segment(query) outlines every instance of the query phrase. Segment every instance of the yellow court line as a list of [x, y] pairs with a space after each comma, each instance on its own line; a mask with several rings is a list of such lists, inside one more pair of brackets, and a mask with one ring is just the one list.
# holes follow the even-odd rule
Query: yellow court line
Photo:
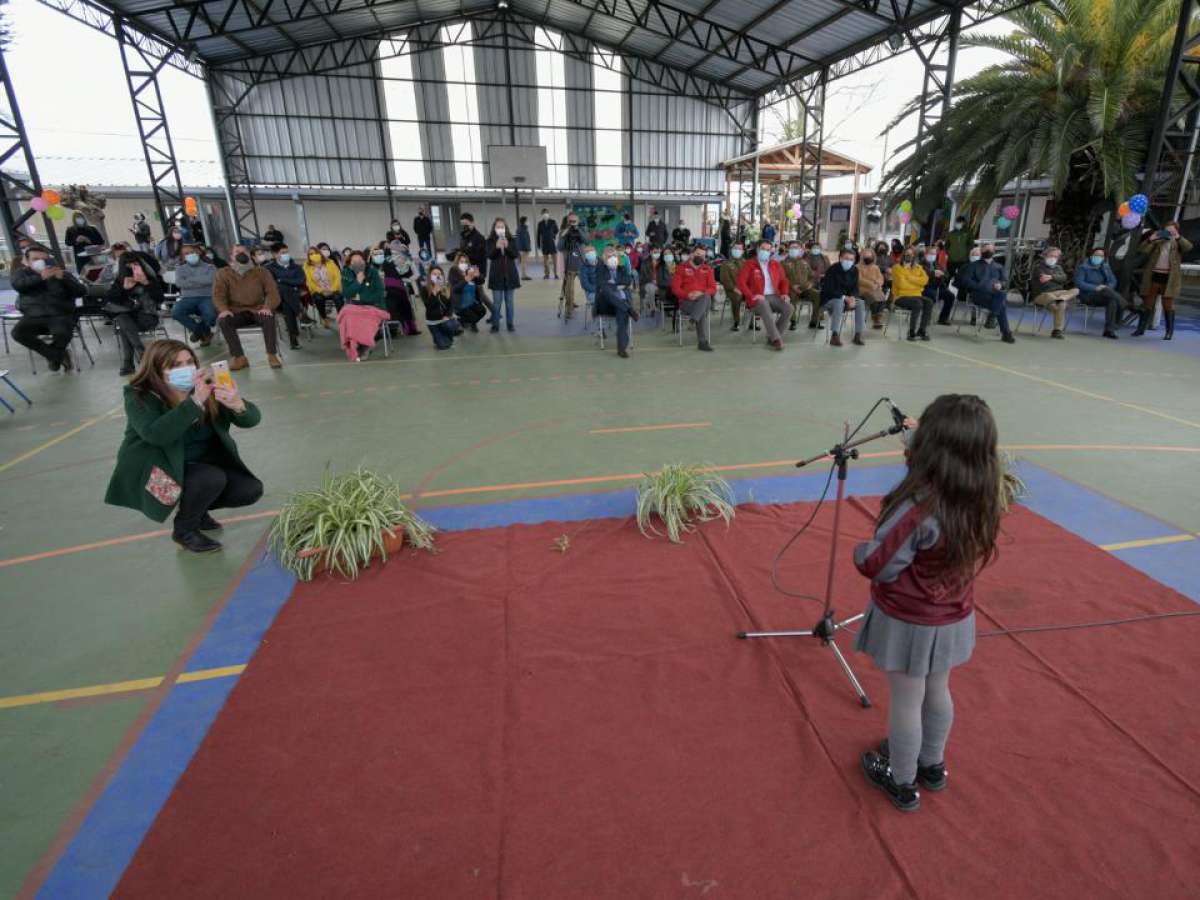
[[1119, 550], [1132, 549], [1193, 541], [1197, 539], [1196, 535], [1188, 533], [1178, 534], [1123, 542], [1104, 545], [1100, 545], [1100, 549], [1111, 552]]
[[0, 465], [0, 473], [64, 441], [97, 423], [112, 416], [121, 411], [122, 407], [118, 406], [94, 418], [88, 420], [56, 437], [51, 439]]
[[[0, 709], [6, 709], [116, 694], [139, 692], [154, 689], [162, 684], [164, 678], [160, 676], [98, 685], [0, 698]], [[183, 673], [177, 677], [176, 683], [187, 683], [237, 675], [245, 670], [245, 665], [231, 666]]]
[[595, 429], [588, 431], [590, 435], [612, 434], [642, 432], [664, 430], [700, 428], [711, 427], [712, 422], [693, 422], [689, 423], [681, 423], [609, 428]]
[[1200, 423], [1181, 418], [1150, 407], [1114, 398], [1034, 375], [1004, 366], [934, 347], [928, 344], [918, 344], [923, 350], [970, 362], [983, 367], [989, 368], [1100, 401], [1111, 403], [1146, 414], [1157, 417], [1190, 427], [1200, 429]]

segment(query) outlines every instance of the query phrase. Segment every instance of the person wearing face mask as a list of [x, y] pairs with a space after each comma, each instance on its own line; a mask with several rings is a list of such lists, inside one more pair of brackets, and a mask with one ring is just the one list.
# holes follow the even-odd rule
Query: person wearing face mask
[[516, 249], [518, 254], [520, 277], [524, 280], [528, 280], [526, 265], [528, 256], [531, 250], [532, 245], [527, 216], [520, 216], [516, 237]]
[[329, 304], [332, 303], [336, 311], [340, 311], [343, 305], [341, 292], [342, 284], [341, 269], [330, 257], [330, 248], [325, 243], [309, 249], [304, 267], [305, 283], [311, 300], [324, 327], [328, 329], [333, 326], [328, 313]]
[[908, 341], [929, 340], [928, 328], [934, 302], [925, 292], [931, 273], [919, 259], [915, 248], [909, 247], [904, 252], [900, 264], [892, 268], [892, 295], [894, 307], [909, 311]]
[[405, 246], [411, 245], [411, 239], [409, 234], [403, 227], [400, 221], [394, 218], [391, 223], [390, 227], [385, 234], [384, 243], [391, 244], [396, 241]]
[[668, 231], [666, 223], [659, 215], [657, 210], [651, 209], [646, 230], [646, 237], [652, 247], [664, 248], [668, 240]]
[[231, 371], [249, 367], [237, 330], [241, 327], [259, 326], [262, 330], [269, 364], [272, 368], [279, 368], [283, 365], [278, 353], [275, 311], [280, 306], [280, 298], [276, 282], [269, 272], [255, 265], [246, 246], [238, 243], [231, 248], [231, 258], [229, 266], [218, 271], [214, 279], [213, 301], [218, 311], [218, 325], [232, 357], [230, 364]]
[[1010, 344], [1015, 343], [1009, 324], [1007, 314], [1007, 293], [1005, 289], [1006, 281], [1004, 268], [994, 260], [994, 244], [986, 243], [980, 247], [979, 258], [969, 263], [962, 272], [961, 284], [970, 294], [973, 303], [987, 312], [990, 318], [994, 317], [999, 326], [1003, 341]]
[[578, 215], [571, 211], [566, 218], [566, 226], [559, 234], [558, 249], [562, 256], [563, 279], [562, 294], [563, 319], [572, 319], [576, 305], [574, 289], [579, 276], [579, 271], [584, 263], [585, 246], [588, 240], [585, 230], [581, 227]]
[[157, 244], [155, 254], [162, 267], [168, 270], [174, 270], [180, 262], [182, 256], [183, 238], [182, 229], [175, 223], [170, 229], [166, 237]]
[[426, 206], [420, 206], [413, 222], [413, 229], [417, 237], [419, 250], [428, 250], [432, 255], [432, 246], [431, 239], [433, 231], [433, 222]]
[[[830, 268], [828, 261], [819, 242], [811, 241], [805, 244], [804, 258], [812, 272], [815, 284], [821, 286], [825, 275]], [[812, 311], [810, 315], [809, 328], [814, 330], [820, 327], [823, 306], [820, 302], [811, 304]], [[799, 304], [794, 315], [798, 317], [799, 311]]]
[[460, 325], [472, 332], [478, 332], [478, 323], [486, 313], [487, 309], [482, 301], [476, 279], [478, 272], [463, 252], [459, 252], [455, 257], [447, 276], [453, 311]]
[[290, 349], [299, 351], [299, 318], [303, 311], [302, 294], [306, 287], [306, 279], [304, 269], [293, 260], [289, 248], [286, 244], [280, 243], [273, 247], [273, 258], [269, 258], [263, 264], [265, 269], [275, 280], [280, 298], [280, 306], [284, 315]]
[[475, 227], [473, 215], [468, 212], [460, 215], [460, 239], [459, 252], [465, 253], [471, 264], [478, 270], [477, 283], [482, 285], [487, 272], [487, 258], [486, 241], [482, 234]]
[[124, 389], [125, 433], [105, 496], [106, 504], [134, 509], [156, 522], [163, 522], [175, 511], [172, 539], [182, 548], [198, 554], [220, 550], [222, 545], [205, 534], [223, 527], [211, 515], [212, 509], [248, 507], [262, 498], [263, 486], [243, 462], [230, 432], [231, 427], [252, 428], [261, 423], [260, 409], [240, 395], [236, 385], [227, 388], [214, 385], [209, 374], [200, 370], [195, 353], [179, 340], [159, 340], [148, 345], [137, 371]]
[[691, 242], [691, 233], [689, 229], [682, 218], [680, 218], [676, 227], [671, 234], [671, 238], [674, 243], [685, 248], [689, 246]]
[[179, 296], [171, 310], [171, 317], [182, 325], [193, 341], [201, 346], [210, 346], [212, 339], [212, 330], [217, 320], [217, 311], [212, 301], [213, 284], [217, 268], [202, 257], [200, 246], [189, 244], [183, 247], [183, 264], [176, 269], [175, 283]]
[[440, 266], [432, 265], [426, 280], [420, 290], [421, 298], [425, 308], [427, 329], [430, 333], [436, 349], [440, 351], [449, 349], [453, 345], [455, 336], [461, 331], [453, 316], [452, 299], [445, 273]]
[[262, 237], [263, 244], [270, 246], [284, 242], [284, 236], [274, 224], [268, 224], [267, 228]]
[[[76, 300], [84, 298], [87, 293], [85, 286], [56, 263], [45, 248], [31, 243], [22, 254], [23, 264], [11, 275], [11, 286], [18, 294], [16, 304], [23, 316], [11, 327], [14, 341], [45, 357], [52, 371], [72, 371], [75, 367], [69, 348], [76, 325]], [[41, 335], [49, 335], [51, 339], [49, 346], [41, 340]]]
[[1122, 302], [1122, 298], [1116, 289], [1118, 282], [1107, 261], [1105, 248], [1095, 246], [1090, 252], [1090, 256], [1078, 265], [1074, 274], [1074, 283], [1079, 292], [1080, 301], [1084, 306], [1105, 308], [1105, 323], [1103, 337], [1114, 340], [1118, 339], [1117, 330]]
[[[939, 251], [936, 246], [918, 250], [918, 260], [928, 275], [928, 281], [923, 291], [924, 296], [928, 298], [935, 307], [940, 303], [943, 311], [952, 311], [955, 297], [949, 286], [950, 279], [942, 258], [946, 254]], [[927, 330], [922, 333], [927, 337]]]
[[1161, 295], [1165, 329], [1163, 340], [1172, 340], [1175, 326], [1174, 301], [1181, 289], [1182, 257], [1193, 249], [1192, 243], [1181, 236], [1177, 222], [1171, 221], [1157, 231], [1150, 233], [1138, 248], [1139, 254], [1146, 256], [1148, 261], [1143, 272], [1139, 293], [1142, 299], [1139, 323], [1133, 336], [1140, 336], [1144, 334], [1153, 317], [1157, 299]]
[[163, 293], [158, 280], [144, 270], [139, 260], [128, 256], [123, 259], [114, 281], [106, 294], [103, 311], [110, 320], [117, 335], [122, 357], [122, 364], [118, 374], [123, 377], [134, 373], [135, 357], [140, 358], [144, 351], [140, 332], [150, 331], [159, 325], [159, 308], [163, 300]]
[[375, 343], [375, 336], [390, 316], [387, 308], [385, 287], [378, 266], [369, 265], [363, 252], [353, 251], [343, 275], [343, 287], [344, 305], [338, 313], [339, 343], [350, 361], [359, 362], [367, 359]]
[[614, 230], [614, 236], [618, 244], [623, 247], [630, 247], [635, 243], [640, 234], [639, 230], [633, 222], [632, 214], [628, 213], [624, 213], [621, 221]]
[[738, 289], [744, 298], [751, 315], [761, 318], [769, 346], [776, 351], [783, 350], [782, 331], [785, 323], [791, 319], [794, 310], [787, 299], [790, 287], [782, 264], [772, 258], [772, 242], [763, 239], [757, 246], [755, 259], [747, 261], [741, 268], [738, 279]]
[[543, 208], [536, 229], [536, 236], [539, 252], [542, 256], [543, 264], [543, 279], [559, 278], [557, 264], [557, 239], [559, 230], [558, 225], [549, 215], [547, 210]]
[[1068, 277], [1060, 264], [1061, 250], [1056, 247], [1046, 247], [1041, 259], [1032, 276], [1031, 283], [1034, 305], [1041, 307], [1048, 307], [1052, 310], [1054, 319], [1051, 337], [1057, 339], [1064, 339], [1068, 303], [1079, 295], [1078, 288], [1067, 288]]
[[821, 294], [822, 306], [830, 306], [830, 345], [836, 347], [843, 346], [839, 335], [844, 310], [852, 309], [855, 331], [853, 343], [859, 346], [864, 345], [863, 334], [865, 327], [865, 316], [866, 306], [859, 293], [858, 272], [855, 266], [855, 255], [853, 250], [840, 252], [838, 265], [828, 268], [821, 282]]
[[776, 228], [770, 220], [764, 220], [761, 230], [761, 234], [762, 240], [771, 243], [773, 247], [777, 234]]
[[[372, 263], [379, 271], [384, 283], [386, 305], [391, 321], [400, 323], [399, 328], [407, 337], [421, 334], [416, 322], [414, 309], [409, 295], [412, 273], [411, 257], [403, 253], [386, 256], [382, 244], [373, 251]], [[397, 325], [389, 325], [391, 333], [395, 337]]]
[[696, 324], [698, 350], [709, 352], [713, 350], [710, 343], [709, 324], [708, 316], [716, 289], [712, 268], [707, 264], [705, 247], [696, 244], [688, 259], [677, 266], [671, 281], [671, 291], [678, 304], [679, 314], [686, 315]]
[[628, 358], [629, 332], [629, 320], [638, 321], [639, 315], [631, 304], [633, 280], [631, 271], [621, 265], [617, 248], [611, 245], [606, 248], [603, 263], [598, 267], [594, 277], [595, 309], [597, 316], [614, 316], [617, 328], [617, 350], [619, 358]]
[[857, 265], [859, 284], [859, 295], [867, 304], [871, 314], [873, 329], [882, 329], [882, 313], [885, 303], [885, 279], [882, 271], [875, 261], [875, 250], [869, 246], [861, 254]]
[[969, 262], [970, 254], [974, 246], [975, 237], [965, 217], [959, 216], [956, 220], [955, 228], [947, 236], [945, 246], [948, 258], [947, 269], [951, 279], [955, 278], [959, 270]]
[[594, 310], [596, 283], [596, 274], [602, 265], [599, 259], [599, 254], [595, 247], [589, 245], [585, 247], [583, 262], [579, 269], [578, 275], [579, 283], [585, 294], [585, 300]]
[[740, 331], [741, 313], [745, 298], [738, 286], [738, 281], [744, 262], [744, 244], [740, 240], [730, 246], [727, 258], [720, 264], [718, 278], [732, 311], [732, 332]]
[[[655, 315], [657, 310], [657, 298], [659, 294], [659, 271], [663, 266], [661, 248], [651, 246], [650, 250], [642, 255], [640, 261], [638, 282], [639, 288], [639, 307], [643, 314]], [[647, 304], [647, 294], [649, 294], [649, 301]]]
[[677, 263], [679, 258], [673, 248], [667, 247], [661, 251], [655, 276], [655, 301], [658, 309], [666, 310], [666, 304], [672, 299], [671, 286]]
[[89, 224], [83, 213], [76, 212], [73, 217], [73, 223], [66, 231], [65, 242], [72, 249], [77, 273], [82, 271], [90, 256], [88, 249], [94, 247], [102, 247], [105, 242], [99, 230]]
[[787, 246], [786, 256], [781, 262], [789, 287], [788, 298], [792, 307], [792, 316], [788, 330], [797, 330], [801, 307], [807, 303], [812, 311], [812, 316], [819, 316], [820, 304], [819, 280], [805, 257], [801, 242], [793, 241]]
[[489, 261], [488, 287], [492, 294], [493, 307], [491, 333], [497, 333], [500, 329], [500, 315], [504, 312], [508, 332], [514, 332], [515, 298], [514, 292], [520, 288], [520, 276], [518, 270], [518, 253], [505, 219], [496, 217], [486, 243], [486, 254]]

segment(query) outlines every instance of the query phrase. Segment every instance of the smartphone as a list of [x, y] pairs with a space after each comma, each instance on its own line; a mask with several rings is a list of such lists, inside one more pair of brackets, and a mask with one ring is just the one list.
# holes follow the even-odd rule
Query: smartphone
[[228, 362], [223, 360], [218, 360], [211, 363], [211, 369], [214, 383], [219, 387], [228, 388], [233, 388], [234, 384]]

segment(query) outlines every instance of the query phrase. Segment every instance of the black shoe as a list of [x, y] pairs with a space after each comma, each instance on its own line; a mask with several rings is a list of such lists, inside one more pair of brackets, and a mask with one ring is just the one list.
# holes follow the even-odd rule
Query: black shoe
[[1002, 342], [1009, 344], [1016, 344], [1015, 337], [1011, 334], [1006, 334], [1002, 336]]
[[714, 348], [707, 342], [703, 342], [698, 345], [698, 350], [706, 352], [712, 352]]
[[50, 371], [56, 373], [61, 371], [62, 366], [61, 361], [53, 360], [48, 363]]
[[[922, 766], [918, 765], [916, 779], [917, 784], [926, 789], [935, 792], [944, 790], [947, 785], [947, 770], [943, 762], [928, 766]], [[889, 741], [885, 738], [878, 747], [878, 755], [885, 761], [890, 762], [890, 754]]]
[[617, 355], [621, 358], [629, 358], [629, 353], [625, 350], [619, 350]]
[[1119, 339], [1117, 334], [1111, 330], [1107, 330], [1103, 332], [1103, 337], [1110, 339], [1115, 340]]
[[915, 342], [918, 338], [916, 332], [909, 332], [907, 335], [907, 340], [911, 342]]
[[793, 331], [797, 330], [798, 323], [794, 321], [790, 322], [788, 330]]
[[1064, 340], [1065, 336], [1061, 330], [1055, 329], [1051, 331], [1051, 338], [1060, 340]]
[[927, 332], [923, 330], [918, 332], [918, 338], [922, 341], [929, 342], [931, 339]]
[[477, 323], [473, 323], [469, 326], [471, 333], [478, 333], [479, 331]]
[[180, 547], [195, 553], [209, 553], [218, 551], [222, 549], [222, 545], [218, 542], [209, 538], [197, 530], [183, 533], [176, 533], [171, 537]]
[[819, 322], [815, 321], [810, 321], [808, 325], [810, 330], [816, 330], [820, 328]]
[[511, 333], [515, 332], [515, 326], [513, 325], [507, 325], [506, 328], [507, 332]]
[[493, 325], [490, 329], [490, 333], [499, 333], [500, 329], [499, 325], [497, 324], [498, 325]]
[[201, 520], [198, 531], [215, 531], [223, 529], [223, 525], [212, 517], [209, 513], [205, 513]]
[[896, 808], [904, 812], [914, 812], [920, 809], [920, 794], [914, 785], [900, 785], [895, 783], [888, 761], [874, 751], [868, 751], [861, 756], [860, 761], [865, 776], [870, 784], [883, 791]]
[[298, 340], [292, 337], [289, 341], [289, 348], [292, 350], [300, 350], [301, 346]]
[[865, 342], [861, 334], [856, 334], [852, 340], [852, 344], [859, 346], [865, 346]]
[[937, 324], [943, 326], [949, 326], [952, 324], [949, 319], [944, 319], [940, 318], [937, 320]]
[[994, 329], [997, 324], [996, 318], [990, 314], [985, 320], [984, 329]]
[[740, 326], [738, 323], [734, 323], [731, 328], [731, 332], [739, 332], [740, 330]]
[[1164, 312], [1165, 328], [1164, 340], [1172, 340], [1175, 327], [1175, 319], [1176, 315], [1174, 311], [1169, 312]]

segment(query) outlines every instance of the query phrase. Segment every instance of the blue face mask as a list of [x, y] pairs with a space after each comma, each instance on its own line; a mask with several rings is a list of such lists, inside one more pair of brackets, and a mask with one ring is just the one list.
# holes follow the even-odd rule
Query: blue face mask
[[769, 262], [771, 255], [771, 251], [766, 249], [759, 249], [757, 252], [757, 259], [761, 262]]
[[1102, 265], [1104, 261], [1104, 257], [1100, 255], [1092, 255], [1090, 259], [1091, 264], [1098, 267]]
[[664, 262], [669, 264], [674, 262], [674, 258], [673, 254], [667, 254], [662, 257]]
[[584, 255], [588, 262], [594, 264], [597, 259], [597, 253], [594, 251], [589, 251]]
[[842, 259], [840, 262], [842, 269], [847, 271], [851, 269], [854, 265], [854, 261], [851, 259]]
[[801, 252], [799, 248], [789, 248], [788, 253], [789, 258], [795, 259], [801, 257]]
[[185, 256], [185, 260], [188, 264], [193, 266], [198, 264], [200, 258], [198, 254], [194, 253], [190, 253]]
[[290, 266], [291, 258], [290, 254], [281, 254], [278, 258], [279, 264], [285, 267]]
[[734, 247], [731, 251], [731, 255], [733, 259], [738, 259], [742, 258], [743, 254], [743, 249], [738, 247]]
[[197, 369], [192, 365], [186, 365], [177, 367], [167, 370], [167, 380], [171, 387], [182, 392], [188, 392], [192, 390], [194, 386], [194, 380]]

